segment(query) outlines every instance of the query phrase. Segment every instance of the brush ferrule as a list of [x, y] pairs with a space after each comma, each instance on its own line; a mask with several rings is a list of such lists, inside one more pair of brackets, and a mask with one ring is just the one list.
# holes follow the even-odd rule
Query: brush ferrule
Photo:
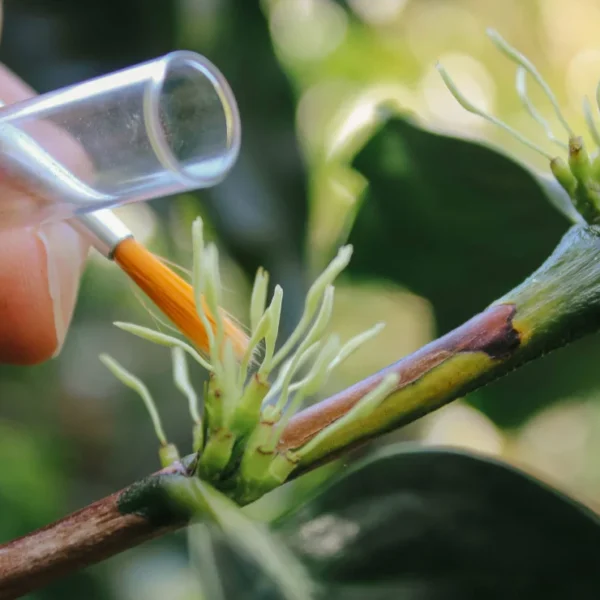
[[118, 244], [125, 239], [133, 237], [132, 233], [118, 217], [114, 213], [107, 209], [103, 209], [96, 212], [80, 216], [76, 219], [71, 220], [70, 224], [90, 241], [99, 252], [111, 260], [114, 252]]

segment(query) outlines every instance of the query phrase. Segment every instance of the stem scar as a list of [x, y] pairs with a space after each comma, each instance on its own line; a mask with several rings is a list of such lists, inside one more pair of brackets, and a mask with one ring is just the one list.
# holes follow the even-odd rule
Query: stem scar
[[492, 360], [502, 361], [508, 358], [519, 348], [521, 341], [520, 335], [513, 325], [513, 319], [516, 312], [516, 306], [508, 303], [493, 305], [461, 326], [409, 356], [387, 367], [368, 378], [324, 401], [316, 404], [294, 416], [279, 442], [278, 450], [282, 451], [299, 448], [305, 444], [320, 431], [347, 413], [366, 394], [379, 384], [383, 377], [390, 372], [396, 372], [399, 376], [399, 384], [393, 393], [414, 383], [433, 369], [451, 358], [463, 353], [486, 353]]

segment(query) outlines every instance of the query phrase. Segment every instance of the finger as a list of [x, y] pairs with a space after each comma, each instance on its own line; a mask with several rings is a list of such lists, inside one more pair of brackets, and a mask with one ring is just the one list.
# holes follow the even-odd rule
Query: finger
[[65, 338], [77, 296], [79, 278], [88, 248], [74, 230], [64, 223], [59, 223], [45, 226], [37, 230], [12, 230], [0, 234], [0, 362], [15, 364], [35, 364], [48, 359], [57, 353]]
[[[34, 228], [0, 231], [0, 362], [18, 364], [34, 364], [51, 358], [62, 347], [75, 305], [80, 277], [88, 249], [87, 243], [65, 222]], [[64, 164], [73, 167], [86, 163], [76, 145], [57, 135], [55, 131], [38, 130], [35, 137]], [[0, 64], [0, 100], [10, 103], [25, 99], [33, 95], [33, 91], [5, 67]], [[0, 206], [18, 207], [26, 216], [30, 207], [36, 207], [40, 201], [4, 181], [0, 181]]]

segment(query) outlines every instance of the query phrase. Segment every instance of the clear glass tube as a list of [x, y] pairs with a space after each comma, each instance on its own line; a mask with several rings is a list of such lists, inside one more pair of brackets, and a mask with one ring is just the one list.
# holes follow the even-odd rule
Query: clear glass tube
[[236, 160], [240, 147], [241, 127], [235, 98], [223, 75], [204, 57], [189, 51], [177, 51], [158, 59], [8, 106], [0, 107], [0, 229], [64, 219], [131, 202], [141, 201], [214, 185], [223, 179]]

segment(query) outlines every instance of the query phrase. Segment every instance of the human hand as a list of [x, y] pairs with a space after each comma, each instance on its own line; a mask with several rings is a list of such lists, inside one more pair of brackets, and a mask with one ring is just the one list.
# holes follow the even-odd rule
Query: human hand
[[[62, 346], [70, 323], [76, 300], [80, 278], [89, 246], [67, 223], [61, 222], [35, 227], [0, 231], [0, 363], [30, 365], [45, 361], [57, 354]], [[17, 102], [32, 96], [36, 93], [5, 67], [0, 64], [0, 99], [6, 104]], [[2, 219], [2, 200], [25, 202], [33, 201], [4, 182], [0, 171], [0, 219]], [[63, 144], [58, 154], [68, 154], [74, 147]], [[8, 197], [15, 194], [24, 196], [17, 199]]]

